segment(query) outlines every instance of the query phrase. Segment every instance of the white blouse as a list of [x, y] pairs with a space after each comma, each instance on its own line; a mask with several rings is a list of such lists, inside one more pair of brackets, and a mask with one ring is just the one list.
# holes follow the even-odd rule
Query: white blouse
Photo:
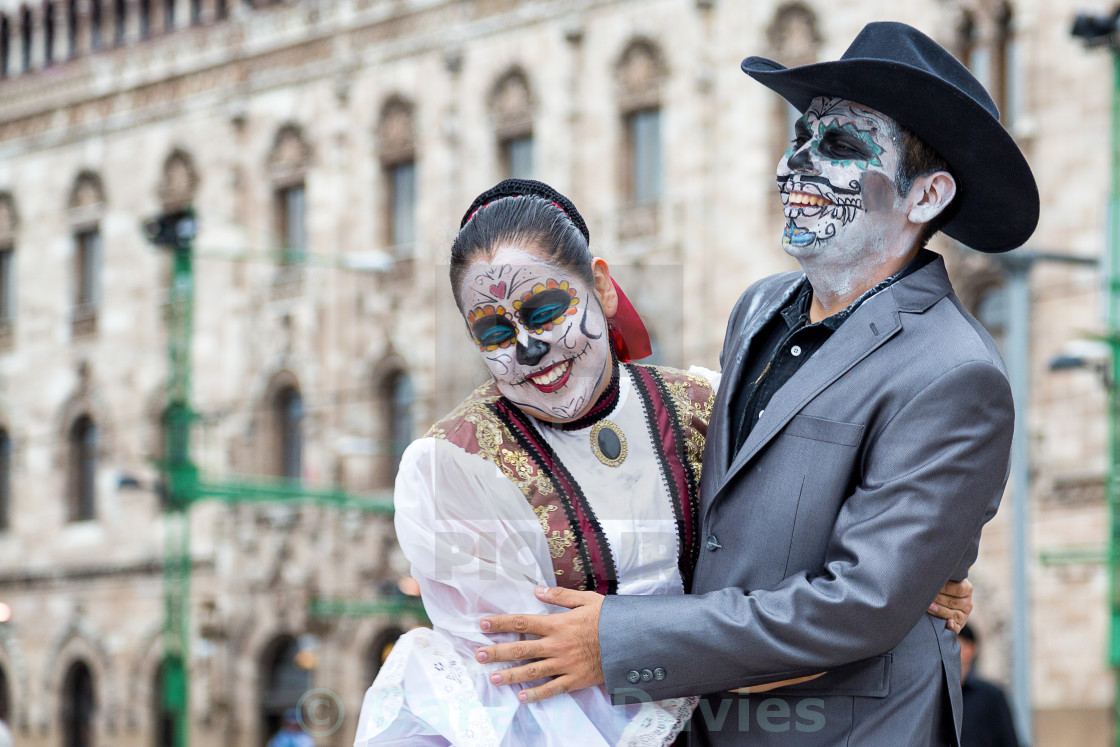
[[[603, 686], [567, 693], [538, 703], [524, 704], [517, 700], [518, 690], [545, 682], [496, 686], [487, 681], [490, 673], [510, 663], [478, 664], [473, 657], [479, 647], [519, 638], [512, 634], [485, 634], [478, 628], [481, 617], [502, 613], [546, 614], [564, 609], [543, 603], [532, 593], [536, 585], [556, 586], [551, 556], [541, 524], [523, 493], [494, 464], [443, 439], [427, 437], [413, 442], [403, 455], [395, 487], [395, 523], [399, 544], [410, 562], [433, 628], [416, 628], [400, 638], [364, 698], [355, 747], [371, 745], [658, 745], [671, 744], [690, 714], [695, 698], [612, 706]], [[644, 410], [625, 367], [620, 367], [619, 400], [607, 417], [625, 435], [627, 456], [616, 468], [600, 462], [591, 449], [590, 427], [568, 432], [534, 423], [581, 488], [602, 527], [614, 559], [620, 594], [683, 594], [678, 565], [677, 531], [669, 491], [653, 448]], [[717, 385], [719, 374], [701, 369], [691, 370]]]

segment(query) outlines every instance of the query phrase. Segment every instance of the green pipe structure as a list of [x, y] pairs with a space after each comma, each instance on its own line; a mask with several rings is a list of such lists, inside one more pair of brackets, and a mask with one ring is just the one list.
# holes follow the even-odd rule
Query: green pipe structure
[[[190, 508], [200, 500], [215, 500], [228, 504], [259, 503], [292, 503], [386, 515], [394, 513], [390, 493], [362, 497], [336, 488], [309, 488], [295, 481], [258, 478], [223, 481], [202, 480], [191, 455], [191, 429], [196, 417], [191, 405], [191, 394], [194, 294], [193, 243], [195, 236], [195, 216], [190, 208], [179, 212], [161, 215], [144, 223], [144, 230], [153, 245], [171, 250], [173, 256], [168, 315], [168, 373], [164, 455], [159, 462], [165, 492], [164, 523], [164, 617], [161, 703], [173, 726], [171, 746], [185, 747], [189, 744], [190, 684]], [[378, 601], [312, 599], [308, 612], [315, 617], [349, 617], [383, 615], [426, 620], [419, 598], [406, 598], [402, 600]]]

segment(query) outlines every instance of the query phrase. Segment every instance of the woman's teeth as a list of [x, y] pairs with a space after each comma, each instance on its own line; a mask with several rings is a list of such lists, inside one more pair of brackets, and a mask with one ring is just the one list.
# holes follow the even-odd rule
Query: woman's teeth
[[530, 375], [529, 378], [535, 383], [541, 385], [548, 385], [555, 382], [563, 376], [571, 365], [571, 360], [567, 360], [557, 365], [555, 365], [539, 374]]

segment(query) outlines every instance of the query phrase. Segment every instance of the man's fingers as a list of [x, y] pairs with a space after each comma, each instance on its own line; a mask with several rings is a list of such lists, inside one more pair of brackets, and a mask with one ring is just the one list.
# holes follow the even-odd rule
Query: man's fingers
[[947, 582], [938, 596], [946, 596], [960, 598], [971, 596], [973, 589], [973, 584], [967, 579], [958, 582], [954, 581]]
[[552, 675], [557, 672], [550, 660], [532, 662], [519, 666], [493, 672], [489, 678], [492, 685], [505, 685], [537, 681]]
[[554, 679], [547, 683], [533, 688], [528, 688], [521, 691], [518, 696], [521, 702], [536, 702], [554, 697], [581, 687], [576, 685], [573, 677], [566, 675]]
[[479, 649], [476, 654], [476, 660], [482, 663], [521, 661], [532, 659], [539, 659], [548, 656], [549, 651], [541, 640], [527, 640], [496, 644]]
[[480, 628], [485, 632], [499, 632], [542, 635], [545, 633], [547, 616], [517, 614], [513, 615], [496, 615], [485, 618], [480, 622]]
[[537, 586], [535, 590], [536, 596], [541, 600], [547, 603], [572, 609], [586, 605], [599, 596], [596, 592], [589, 592], [557, 587]]

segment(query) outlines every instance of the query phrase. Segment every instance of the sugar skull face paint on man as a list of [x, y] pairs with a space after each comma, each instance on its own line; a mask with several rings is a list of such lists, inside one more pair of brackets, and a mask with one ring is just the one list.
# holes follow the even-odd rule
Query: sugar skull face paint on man
[[905, 199], [897, 193], [897, 177], [902, 151], [901, 129], [894, 120], [871, 109], [843, 99], [817, 97], [796, 124], [794, 142], [778, 164], [777, 179], [786, 219], [782, 242], [786, 252], [803, 262], [836, 267], [837, 276], [832, 279], [840, 286], [846, 285], [845, 270], [861, 274], [867, 261], [880, 261], [893, 236], [906, 223]]
[[476, 344], [502, 395], [530, 414], [551, 421], [576, 420], [594, 401], [609, 378], [611, 359], [606, 319], [591, 285], [574, 273], [546, 262], [528, 251], [504, 246], [490, 260], [473, 262], [464, 274], [461, 289], [461, 310]]

